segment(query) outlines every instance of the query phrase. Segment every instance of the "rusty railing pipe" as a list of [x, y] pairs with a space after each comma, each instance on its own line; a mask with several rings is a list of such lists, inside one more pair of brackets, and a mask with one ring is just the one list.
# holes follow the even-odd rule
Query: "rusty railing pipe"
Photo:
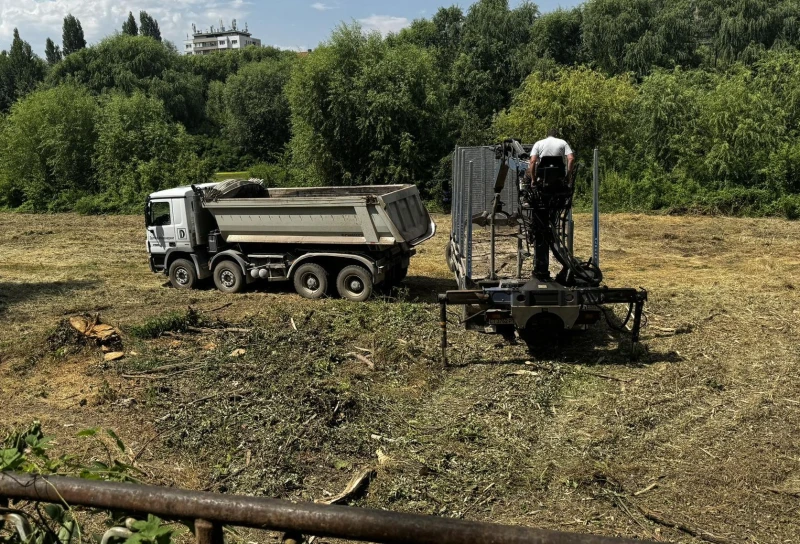
[[57, 503], [156, 515], [166, 519], [201, 520], [200, 536], [210, 540], [211, 525], [223, 524], [328, 537], [393, 544], [417, 543], [428, 544], [643, 544], [642, 540], [622, 539], [583, 534], [568, 533], [439, 517], [342, 506], [292, 502], [285, 500], [239, 496], [136, 484], [94, 481], [54, 476], [46, 477], [14, 473], [0, 473], [0, 497], [22, 500]]

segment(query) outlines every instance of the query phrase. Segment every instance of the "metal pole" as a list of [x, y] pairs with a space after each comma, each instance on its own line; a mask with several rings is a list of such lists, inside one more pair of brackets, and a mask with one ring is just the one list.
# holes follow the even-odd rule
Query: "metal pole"
[[600, 229], [599, 206], [599, 149], [595, 147], [593, 159], [593, 242], [592, 261], [595, 266], [600, 267]]
[[441, 349], [443, 366], [448, 366], [447, 355], [447, 295], [441, 294], [437, 297], [440, 304], [440, 319], [441, 341]]
[[495, 268], [496, 233], [495, 222], [495, 214], [500, 194], [496, 192], [492, 205], [490, 220], [490, 270], [489, 279], [496, 279]]
[[238, 496], [146, 485], [112, 482], [104, 482], [54, 476], [44, 477], [21, 473], [1, 472], [0, 477], [0, 497], [72, 505], [142, 514], [150, 513], [166, 519], [202, 519], [209, 522], [277, 531], [289, 531], [301, 534], [391, 544], [636, 544], [643, 544], [644, 540], [620, 539], [585, 534], [565, 533], [524, 527], [475, 522], [449, 518], [334, 505], [292, 502], [285, 500]]
[[467, 278], [471, 281], [472, 271], [472, 234], [473, 232], [472, 221], [473, 183], [473, 179], [474, 161], [469, 161], [469, 182], [466, 186], [467, 192], [467, 208], [465, 216], [467, 223], [467, 232], [466, 241], [467, 245], [466, 249], [467, 263]]

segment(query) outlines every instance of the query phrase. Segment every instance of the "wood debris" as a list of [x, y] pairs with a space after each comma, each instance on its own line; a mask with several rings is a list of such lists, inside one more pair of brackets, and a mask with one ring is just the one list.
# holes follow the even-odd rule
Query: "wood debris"
[[315, 500], [316, 503], [325, 504], [343, 504], [355, 497], [365, 489], [369, 482], [375, 476], [375, 472], [371, 467], [360, 471], [355, 474], [341, 493], [333, 497], [325, 499], [319, 499]]

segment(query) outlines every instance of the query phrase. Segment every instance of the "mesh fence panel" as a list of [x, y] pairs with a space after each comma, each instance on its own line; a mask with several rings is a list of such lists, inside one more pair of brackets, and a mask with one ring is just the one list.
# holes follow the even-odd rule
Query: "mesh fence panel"
[[[491, 211], [494, 197], [493, 187], [502, 161], [496, 158], [494, 147], [482, 146], [480, 147], [457, 147], [454, 152], [451, 214], [452, 224], [452, 238], [454, 242], [454, 259], [460, 263], [458, 270], [460, 287], [465, 287], [465, 279], [475, 280], [488, 277], [489, 272], [486, 228], [474, 226], [471, 218]], [[517, 197], [516, 176], [513, 169], [509, 169], [506, 180], [500, 199], [503, 203], [503, 210], [510, 214], [517, 212], [519, 205]], [[514, 228], [506, 227], [498, 230], [498, 252], [516, 260], [516, 240]]]

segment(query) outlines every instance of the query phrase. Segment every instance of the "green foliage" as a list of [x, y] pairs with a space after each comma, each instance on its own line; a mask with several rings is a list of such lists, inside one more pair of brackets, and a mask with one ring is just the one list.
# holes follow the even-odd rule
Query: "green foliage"
[[[800, 7], [798, 0], [588, 0], [581, 6], [540, 15], [535, 4], [522, 2], [512, 9], [507, 0], [477, 0], [466, 12], [457, 6], [446, 7], [387, 38], [364, 34], [357, 25], [337, 27], [328, 41], [308, 56], [267, 47], [183, 56], [161, 38], [157, 21], [142, 10], [139, 26], [130, 12], [121, 32], [87, 48], [79, 20], [69, 14], [64, 21], [63, 52], [48, 38], [45, 49], [49, 68], [16, 33], [8, 52], [0, 52], [0, 114], [0, 175], [0, 206], [29, 210], [76, 210], [86, 214], [139, 210], [148, 191], [205, 180], [212, 171], [245, 171], [275, 186], [318, 184], [417, 183], [425, 196], [443, 204], [450, 175], [449, 153], [455, 145], [484, 145], [507, 135], [535, 142], [552, 126], [559, 127], [581, 158], [589, 158], [592, 147], [601, 146], [607, 175], [605, 205], [625, 209], [660, 209], [796, 215], [800, 181]], [[56, 104], [63, 98], [65, 106], [60, 120]]]
[[167, 525], [159, 518], [149, 513], [146, 521], [140, 520], [133, 523], [131, 528], [135, 531], [131, 536], [126, 539], [125, 544], [167, 544], [171, 543], [176, 535], [181, 532], [175, 527]]
[[484, 119], [503, 109], [508, 103], [512, 92], [522, 81], [526, 75], [527, 45], [530, 41], [533, 24], [538, 14], [538, 8], [530, 2], [522, 2], [516, 9], [509, 9], [508, 0], [479, 0], [470, 7], [463, 24], [457, 58], [454, 63], [451, 76], [453, 80], [452, 96], [460, 99], [464, 108]]
[[121, 94], [110, 95], [104, 98], [97, 124], [97, 143], [95, 147], [93, 165], [97, 174], [100, 191], [106, 196], [109, 203], [121, 210], [138, 210], [147, 195], [152, 192], [173, 186], [200, 183], [208, 179], [211, 173], [211, 167], [197, 157], [191, 149], [191, 140], [181, 125], [170, 123], [165, 107], [160, 100], [136, 92], [129, 97]]
[[[51, 438], [43, 434], [41, 424], [37, 421], [26, 428], [8, 432], [0, 442], [0, 472], [10, 471], [41, 475], [69, 475], [92, 480], [136, 482], [134, 475], [138, 476], [143, 473], [130, 464], [120, 461], [120, 457], [126, 455], [127, 446], [112, 429], [89, 428], [78, 432], [76, 438], [93, 438], [96, 446], [105, 451], [108, 462], [103, 462], [96, 459], [86, 466], [67, 453], [54, 458], [50, 452]], [[74, 517], [70, 507], [57, 504], [46, 504], [39, 511], [39, 516], [28, 518], [33, 523], [32, 532], [24, 543], [15, 531], [8, 535], [0, 534], [0, 544], [68, 544], [90, 540], [99, 541], [101, 535], [93, 535], [85, 540], [82, 527]], [[125, 542], [137, 544], [168, 544], [186, 530], [179, 527], [166, 525], [156, 516], [148, 515], [147, 520], [135, 520], [129, 526], [132, 533]], [[110, 522], [124, 513], [116, 512], [113, 516], [107, 513]], [[15, 504], [25, 512], [25, 502]], [[109, 448], [109, 440], [114, 447]]]
[[46, 41], [45, 50], [45, 57], [48, 65], [52, 65], [56, 64], [62, 60], [62, 54], [59, 46], [54, 44], [54, 42], [48, 37]]
[[581, 28], [582, 24], [582, 11], [578, 7], [571, 10], [559, 9], [541, 16], [534, 22], [531, 33], [531, 52], [537, 57], [550, 58], [562, 65], [572, 65], [580, 63], [582, 59]]
[[194, 311], [190, 309], [186, 312], [175, 312], [154, 317], [146, 321], [139, 325], [133, 326], [129, 331], [132, 336], [145, 339], [150, 338], [156, 338], [160, 336], [165, 332], [179, 332], [186, 331], [187, 327], [200, 325], [200, 316]]
[[289, 64], [281, 60], [270, 59], [259, 62], [247, 64], [235, 74], [229, 77], [223, 87], [216, 81], [209, 86], [209, 95], [207, 106], [209, 117], [224, 127], [223, 133], [228, 139], [248, 154], [261, 159], [266, 159], [272, 154], [280, 152], [288, 142], [290, 134], [289, 123], [290, 113], [289, 104], [284, 89], [290, 75]]
[[4, 50], [0, 56], [0, 112], [7, 111], [14, 102], [34, 90], [44, 78], [46, 68], [44, 62], [32, 52], [30, 44], [22, 40], [16, 27], [13, 33], [13, 41], [7, 54]]
[[140, 23], [139, 32], [141, 36], [150, 37], [160, 42], [162, 38], [161, 37], [160, 29], [157, 21], [145, 11], [140, 11]]
[[559, 128], [563, 137], [572, 143], [578, 155], [588, 156], [593, 148], [599, 146], [617, 146], [621, 144], [628, 124], [628, 114], [636, 92], [632, 83], [625, 77], [608, 77], [584, 67], [560, 69], [552, 78], [536, 73], [530, 75], [515, 96], [510, 108], [499, 115], [495, 123], [495, 136], [502, 138], [513, 137], [529, 142], [537, 141], [552, 127]]
[[308, 164], [312, 178], [326, 185], [401, 183], [423, 183], [429, 178], [431, 165], [446, 152], [441, 143], [444, 90], [431, 55], [417, 46], [409, 44], [391, 45], [377, 34], [366, 35], [356, 25], [338, 27], [330, 40], [295, 67], [287, 90], [292, 110], [292, 151], [297, 164]]
[[122, 29], [122, 33], [127, 35], [134, 36], [138, 36], [138, 28], [135, 17], [133, 15], [130, 11], [128, 17], [124, 23], [123, 21]]
[[74, 85], [64, 85], [55, 88], [34, 92], [13, 106], [0, 131], [0, 204], [17, 207], [24, 202], [34, 211], [60, 211], [69, 209], [76, 198], [96, 191], [97, 187], [92, 172], [92, 154], [97, 135], [95, 124], [97, 102], [84, 88]]
[[79, 20], [70, 13], [64, 19], [62, 33], [62, 50], [65, 57], [86, 47], [86, 43], [82, 26]]
[[78, 82], [88, 87], [93, 93], [100, 94], [117, 91], [129, 94], [139, 91], [163, 101], [172, 120], [178, 121], [189, 127], [197, 125], [203, 118], [204, 104], [203, 100], [204, 84], [200, 76], [189, 73], [179, 55], [161, 43], [145, 36], [116, 35], [66, 58], [51, 70], [47, 80], [52, 86], [68, 81]]
[[211, 55], [191, 55], [180, 58], [189, 70], [196, 74], [202, 76], [207, 82], [224, 82], [228, 77], [237, 73], [240, 68], [248, 64], [271, 60], [282, 60], [290, 64], [297, 58], [297, 54], [291, 51], [283, 51], [269, 46], [260, 48], [251, 46], [240, 49], [228, 50]]

